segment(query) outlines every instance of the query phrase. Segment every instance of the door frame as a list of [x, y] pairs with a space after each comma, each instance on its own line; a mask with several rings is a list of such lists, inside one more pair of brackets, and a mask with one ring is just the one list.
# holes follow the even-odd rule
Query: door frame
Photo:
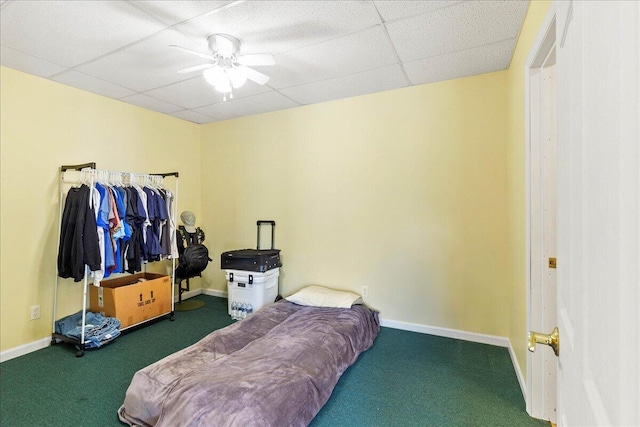
[[[556, 47], [557, 41], [561, 39], [562, 28], [558, 24], [557, 10], [557, 2], [553, 2], [550, 7], [531, 47], [524, 66], [525, 82], [525, 154], [526, 188], [526, 298], [527, 316], [526, 321], [527, 331], [534, 330], [540, 325], [545, 324], [545, 307], [549, 302], [542, 290], [542, 286], [537, 286], [537, 281], [532, 280], [532, 275], [538, 273], [534, 270], [541, 267], [542, 260], [536, 253], [541, 254], [542, 249], [533, 234], [539, 234], [541, 243], [543, 230], [541, 226], [533, 216], [533, 210], [541, 208], [543, 200], [540, 188], [541, 178], [541, 161], [540, 150], [535, 151], [540, 141], [539, 129], [542, 118], [539, 110], [542, 68], [548, 56]], [[526, 391], [525, 396], [527, 413], [532, 417], [547, 420], [556, 418], [545, 403], [548, 393], [547, 384], [544, 380], [545, 364], [544, 352], [550, 349], [541, 348], [535, 353], [527, 352], [526, 363]], [[545, 333], [551, 331], [539, 331]]]

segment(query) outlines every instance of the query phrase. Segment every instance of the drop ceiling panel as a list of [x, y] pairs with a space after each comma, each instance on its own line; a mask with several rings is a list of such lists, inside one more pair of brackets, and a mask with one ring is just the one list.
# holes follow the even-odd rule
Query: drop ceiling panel
[[138, 93], [127, 97], [121, 98], [121, 101], [133, 104], [144, 108], [163, 113], [171, 113], [184, 109], [181, 107], [158, 99], [147, 95]]
[[235, 118], [247, 115], [251, 115], [300, 106], [297, 103], [274, 91], [261, 94], [239, 99], [235, 99], [225, 102], [209, 106], [196, 109], [197, 112], [205, 115], [217, 117], [223, 120]]
[[4, 46], [0, 47], [0, 65], [19, 70], [34, 75], [46, 78], [61, 72], [65, 70], [66, 68], [37, 57], [26, 54]]
[[173, 44], [196, 50], [207, 51], [205, 46], [195, 43], [174, 29], [168, 29], [131, 46], [76, 68], [80, 71], [94, 75], [103, 79], [140, 92], [167, 85], [196, 76], [198, 73], [184, 74], [177, 74], [178, 70], [208, 62], [206, 60], [177, 49], [168, 46]]
[[223, 8], [174, 27], [193, 38], [206, 40], [208, 36], [214, 33], [226, 33], [239, 37], [243, 44], [242, 52], [247, 53], [256, 53], [265, 52], [276, 54], [317, 43], [357, 31], [380, 22], [380, 18], [372, 3], [367, 1], [247, 1]]
[[69, 70], [52, 78], [52, 80], [74, 87], [101, 95], [118, 99], [127, 96], [134, 94], [135, 92], [128, 89], [86, 74], [73, 70]]
[[[276, 57], [277, 67], [274, 67], [269, 84], [276, 89], [294, 86], [312, 82], [386, 66], [397, 62], [397, 58], [382, 26], [376, 26], [360, 32], [278, 55]], [[368, 46], [375, 46], [375, 49], [369, 49]]]
[[232, 3], [232, 1], [178, 1], [164, 0], [160, 1], [156, 0], [136, 0], [130, 2], [131, 4], [164, 23], [170, 26], [193, 18], [217, 9], [228, 4]]
[[136, 8], [125, 2], [82, 1], [18, 1], [1, 10], [1, 33], [2, 45], [68, 67], [75, 66], [124, 46], [162, 30], [165, 26]]
[[211, 104], [217, 101], [220, 95], [215, 91], [213, 87], [206, 83], [203, 77], [196, 77], [191, 79], [167, 86], [148, 91], [146, 94], [158, 99], [189, 109]]
[[[227, 1], [178, 0], [0, 1], [0, 61], [2, 65], [197, 123], [204, 123], [300, 105], [331, 100], [493, 71], [507, 67], [529, 4], [528, 0], [338, 1]], [[264, 87], [250, 81], [232, 93], [234, 98], [228, 102], [205, 81], [201, 71], [177, 75], [178, 70], [208, 63], [205, 59], [168, 46], [174, 44], [205, 53], [209, 52], [206, 39], [211, 33], [228, 33], [242, 41], [242, 54], [269, 52], [276, 56], [276, 65], [253, 67], [271, 78]]]
[[461, 2], [459, 1], [422, 0], [418, 1], [376, 1], [374, 2], [377, 9], [385, 22], [408, 17], [415, 16], [434, 11], [434, 10], [454, 5]]
[[388, 90], [396, 89], [409, 86], [406, 77], [402, 71], [401, 66], [396, 64], [382, 68], [362, 72], [349, 75], [279, 90], [280, 92], [295, 101], [301, 104], [313, 104], [338, 99], [368, 94]]
[[517, 37], [520, 27], [528, 6], [528, 2], [486, 1], [481, 2], [471, 1], [436, 10], [430, 13], [389, 23], [386, 27], [391, 38], [402, 61], [406, 62], [466, 49]]
[[494, 44], [424, 59], [405, 64], [405, 69], [410, 80], [413, 85], [428, 83], [480, 74], [504, 69], [508, 67], [511, 57], [511, 53], [515, 44], [515, 38]]

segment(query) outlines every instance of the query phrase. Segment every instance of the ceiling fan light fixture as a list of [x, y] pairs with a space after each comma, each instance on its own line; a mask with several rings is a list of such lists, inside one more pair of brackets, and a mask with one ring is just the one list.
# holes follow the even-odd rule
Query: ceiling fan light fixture
[[205, 79], [209, 84], [213, 86], [217, 86], [224, 78], [228, 80], [221, 67], [214, 66], [203, 71], [203, 75]]
[[226, 81], [221, 80], [218, 85], [215, 86], [215, 88], [218, 92], [225, 93], [229, 93], [233, 90], [232, 89], [230, 82], [227, 77]]
[[241, 70], [237, 68], [231, 68], [226, 71], [233, 87], [234, 88], [238, 88], [244, 85], [247, 79], [246, 73]]
[[213, 67], [208, 69], [204, 70], [203, 75], [206, 81], [216, 89], [216, 91], [223, 93], [230, 93], [232, 90], [232, 81], [229, 76], [227, 70], [220, 67]]

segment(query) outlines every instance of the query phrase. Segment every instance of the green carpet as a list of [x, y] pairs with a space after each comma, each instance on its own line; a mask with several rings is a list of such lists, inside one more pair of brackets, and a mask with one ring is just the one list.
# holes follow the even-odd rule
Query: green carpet
[[[526, 414], [523, 400], [507, 350], [503, 348], [384, 328], [371, 349], [362, 354], [357, 362], [347, 370], [338, 383], [330, 399], [311, 424], [315, 427], [330, 426], [535, 426], [548, 424], [532, 419]], [[227, 299], [199, 295], [206, 304], [201, 309], [176, 313], [174, 322], [164, 318], [124, 334], [112, 343], [100, 349], [87, 351], [83, 358], [75, 358], [75, 348], [61, 343], [0, 364], [0, 426], [121, 426], [116, 414], [132, 377], [137, 370], [197, 341], [213, 330], [223, 327], [233, 322], [227, 314]]]
[[205, 302], [201, 300], [194, 299], [192, 298], [175, 304], [174, 310], [177, 311], [189, 311], [201, 308], [205, 305]]

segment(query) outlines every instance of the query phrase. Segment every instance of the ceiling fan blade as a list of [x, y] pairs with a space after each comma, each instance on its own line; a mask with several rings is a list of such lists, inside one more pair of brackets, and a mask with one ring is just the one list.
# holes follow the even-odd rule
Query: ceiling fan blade
[[209, 59], [215, 59], [214, 56], [195, 51], [190, 49], [175, 45], [171, 45], [168, 47], [171, 47], [187, 52], [191, 54], [196, 55], [202, 58]]
[[237, 62], [242, 65], [253, 66], [271, 65], [275, 65], [275, 59], [273, 55], [269, 53], [263, 53], [259, 54], [255, 54], [239, 55], [237, 58]]
[[188, 73], [201, 70], [207, 69], [215, 65], [213, 64], [202, 64], [177, 71], [177, 73], [183, 74], [184, 73]]
[[251, 80], [258, 84], [262, 85], [266, 84], [269, 80], [269, 76], [266, 75], [248, 67], [242, 65], [237, 67], [240, 70], [245, 73], [246, 77]]

